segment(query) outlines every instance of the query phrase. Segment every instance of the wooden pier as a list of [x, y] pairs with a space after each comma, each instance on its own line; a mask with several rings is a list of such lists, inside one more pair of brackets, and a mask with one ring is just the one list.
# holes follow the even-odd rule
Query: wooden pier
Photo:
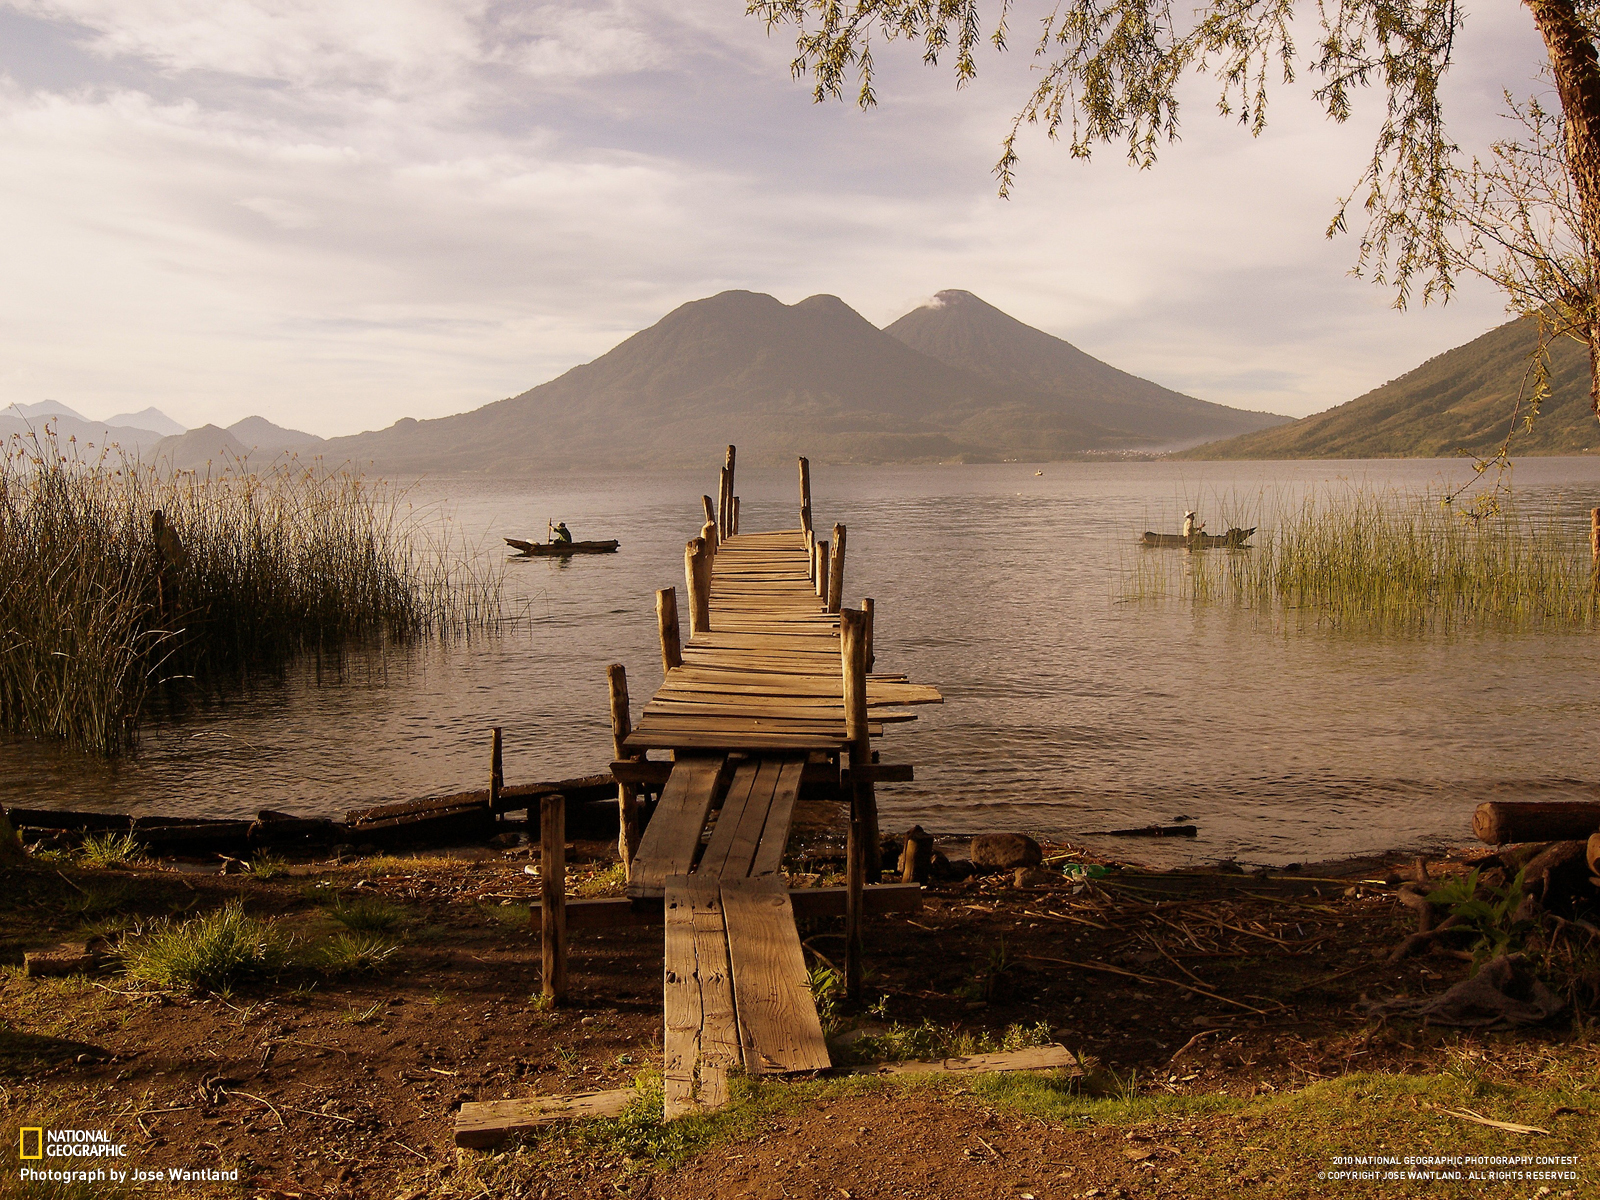
[[[852, 931], [849, 975], [859, 977], [859, 927], [866, 876], [876, 877], [877, 824], [869, 742], [891, 723], [915, 718], [908, 706], [941, 701], [939, 693], [896, 676], [867, 674], [868, 630], [862, 612], [841, 608], [846, 530], [836, 525], [831, 544], [816, 539], [810, 526], [809, 465], [801, 459], [800, 523], [797, 528], [753, 533], [739, 531], [731, 446], [718, 491], [720, 504], [704, 497], [705, 524], [684, 552], [691, 636], [681, 639], [674, 589], [657, 594], [665, 681], [619, 744], [624, 755], [672, 751], [669, 773], [631, 864], [627, 894], [636, 900], [664, 902], [665, 1115], [668, 1119], [726, 1103], [728, 1071], [740, 1066], [753, 1075], [815, 1072], [831, 1067], [781, 867], [803, 782], [850, 799], [852, 812], [846, 916]], [[627, 760], [615, 764], [619, 780], [630, 777]]]
[[[828, 541], [813, 532], [808, 462], [800, 458], [799, 527], [743, 534], [730, 445], [716, 497], [702, 497], [705, 523], [684, 551], [689, 637], [682, 638], [676, 589], [662, 589], [656, 596], [664, 681], [632, 725], [624, 671], [613, 665], [610, 680], [622, 860], [628, 864], [627, 898], [571, 902], [552, 877], [538, 918], [544, 933], [546, 998], [563, 1000], [568, 915], [576, 926], [664, 924], [664, 1119], [711, 1110], [729, 1101], [728, 1077], [736, 1068], [757, 1076], [821, 1072], [832, 1066], [810, 985], [795, 915], [844, 914], [846, 991], [860, 996], [863, 918], [870, 912], [900, 911], [920, 903], [919, 887], [909, 880], [881, 885], [875, 783], [912, 779], [910, 765], [880, 763], [870, 744], [890, 726], [916, 718], [912, 706], [943, 702], [939, 691], [894, 674], [873, 673], [873, 600], [856, 610], [842, 605], [847, 530], [836, 524]], [[789, 889], [782, 867], [795, 810], [804, 798], [820, 797], [849, 805], [846, 887]], [[463, 1104], [456, 1120], [457, 1145], [486, 1147], [515, 1132], [581, 1116], [615, 1115], [634, 1094], [626, 1090], [575, 1096]], [[1020, 1052], [868, 1068], [880, 1072], [1074, 1069], [1072, 1054], [1054, 1045]], [[558, 804], [545, 824], [542, 876], [560, 870], [562, 836]], [[643, 830], [637, 828], [640, 792], [658, 796]], [[930, 840], [914, 830], [910, 838], [925, 855]], [[648, 751], [670, 751], [671, 761], [649, 761]]]

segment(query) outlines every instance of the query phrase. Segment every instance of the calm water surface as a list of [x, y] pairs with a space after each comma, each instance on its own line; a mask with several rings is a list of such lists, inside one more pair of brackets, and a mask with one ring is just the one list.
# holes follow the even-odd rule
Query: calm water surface
[[[1145, 861], [1281, 862], [1466, 841], [1471, 808], [1485, 797], [1595, 796], [1600, 638], [1590, 635], [1434, 635], [1410, 639], [1277, 629], [1246, 612], [1120, 601], [1121, 582], [1143, 528], [1177, 530], [1185, 507], [1199, 507], [1215, 532], [1225, 510], [1358, 484], [1425, 491], [1464, 478], [1470, 469], [1452, 461], [1354, 463], [1082, 464], [1016, 465], [814, 468], [817, 526], [849, 525], [847, 599], [877, 598], [877, 666], [941, 686], [948, 700], [885, 738], [885, 758], [916, 763], [918, 782], [880, 790], [886, 830], [918, 823], [945, 834], [1008, 828], [1062, 836], [1185, 817], [1201, 828], [1196, 841], [1086, 840]], [[605, 664], [626, 664], [636, 711], [660, 682], [652, 592], [682, 582], [682, 543], [699, 526], [699, 494], [715, 485], [715, 460], [706, 472], [558, 476], [526, 483], [440, 478], [418, 485], [416, 503], [441, 505], [487, 548], [503, 534], [542, 537], [547, 519], [565, 518], [577, 537], [619, 537], [618, 556], [508, 563], [506, 595], [523, 617], [509, 632], [454, 644], [301, 663], [284, 679], [147, 730], [137, 755], [111, 767], [29, 741], [0, 741], [0, 796], [23, 805], [236, 816], [268, 807], [337, 815], [353, 805], [481, 786], [488, 773], [488, 726], [504, 726], [509, 783], [596, 772], [610, 759]], [[1600, 459], [1533, 459], [1516, 466], [1518, 497], [1576, 522], [1600, 501]], [[794, 473], [740, 469], [745, 529], [794, 526]]]

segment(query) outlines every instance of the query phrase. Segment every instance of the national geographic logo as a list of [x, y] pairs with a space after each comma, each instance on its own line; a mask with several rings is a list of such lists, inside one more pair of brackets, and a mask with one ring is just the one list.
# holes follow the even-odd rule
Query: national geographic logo
[[38, 1127], [21, 1127], [20, 1132], [19, 1158], [31, 1161], [46, 1159], [121, 1158], [127, 1156], [127, 1148], [125, 1144], [112, 1141], [109, 1132], [103, 1129], [61, 1129]]

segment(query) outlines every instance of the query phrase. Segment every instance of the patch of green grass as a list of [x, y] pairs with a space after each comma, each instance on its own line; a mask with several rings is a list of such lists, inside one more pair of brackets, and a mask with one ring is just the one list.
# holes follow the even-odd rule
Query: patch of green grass
[[342, 897], [338, 898], [329, 910], [329, 916], [352, 931], [366, 933], [391, 933], [405, 923], [408, 915], [405, 909], [376, 896], [365, 896], [352, 900]]
[[627, 882], [627, 873], [624, 865], [619, 862], [601, 869], [593, 871], [576, 879], [573, 884], [573, 891], [576, 896], [582, 898], [591, 898], [622, 895]]
[[289, 864], [281, 857], [267, 853], [254, 856], [247, 866], [248, 873], [254, 878], [261, 880], [269, 880], [287, 874]]
[[101, 834], [85, 837], [77, 852], [78, 861], [86, 867], [103, 868], [141, 862], [145, 856], [143, 847], [131, 833], [118, 834], [111, 830]]
[[117, 951], [128, 979], [158, 990], [195, 993], [221, 992], [246, 981], [272, 979], [294, 964], [296, 946], [293, 938], [283, 932], [276, 923], [245, 915], [241, 901], [234, 900], [207, 914], [183, 922], [161, 921], [149, 927], [142, 935], [123, 938]]
[[317, 947], [310, 958], [312, 964], [325, 973], [337, 975], [369, 973], [384, 969], [398, 949], [397, 944], [375, 934], [342, 934]]
[[479, 907], [484, 915], [508, 926], [526, 928], [531, 924], [533, 912], [529, 905], [515, 903], [505, 904], [480, 903]]
[[882, 1031], [852, 1039], [849, 1044], [833, 1046], [832, 1055], [837, 1065], [940, 1059], [1030, 1048], [1047, 1044], [1053, 1040], [1048, 1025], [1042, 1022], [1032, 1026], [1010, 1025], [997, 1037], [985, 1030], [940, 1025], [926, 1020], [917, 1026], [890, 1022]]

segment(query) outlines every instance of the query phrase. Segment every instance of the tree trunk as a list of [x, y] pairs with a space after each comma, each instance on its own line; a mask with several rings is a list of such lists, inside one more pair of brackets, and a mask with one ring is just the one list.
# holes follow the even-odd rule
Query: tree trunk
[[[1546, 46], [1565, 118], [1568, 168], [1577, 191], [1589, 249], [1591, 289], [1600, 281], [1600, 57], [1573, 0], [1525, 0]], [[1600, 309], [1592, 295], [1588, 329], [1591, 375], [1590, 408], [1600, 417]]]

